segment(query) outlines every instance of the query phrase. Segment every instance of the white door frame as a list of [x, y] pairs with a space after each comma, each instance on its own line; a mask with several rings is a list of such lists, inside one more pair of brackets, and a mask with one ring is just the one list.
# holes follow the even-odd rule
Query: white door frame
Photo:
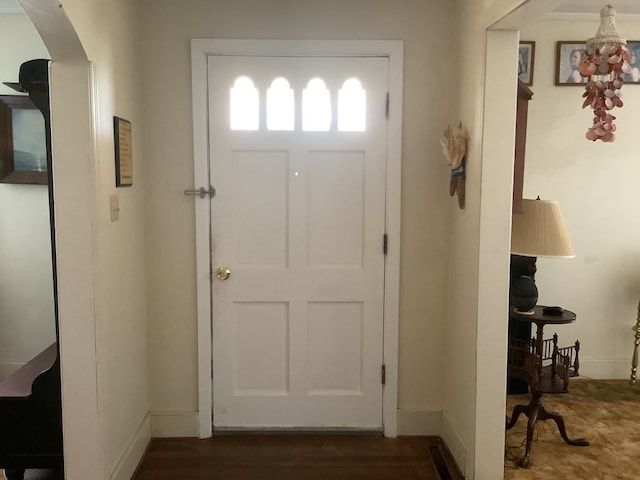
[[[225, 55], [354, 56], [381, 56], [389, 58], [389, 95], [388, 144], [386, 170], [386, 230], [389, 239], [385, 267], [385, 278], [383, 359], [386, 367], [386, 382], [383, 392], [383, 422], [384, 436], [397, 437], [398, 353], [400, 255], [402, 94], [403, 54], [403, 41], [316, 41], [191, 39], [194, 149], [194, 174], [195, 188], [200, 188], [204, 179], [210, 179], [208, 163], [209, 149], [207, 57], [211, 55]], [[200, 438], [212, 437], [212, 313], [210, 235], [210, 201], [196, 197], [195, 206], [196, 232], [196, 276], [198, 330], [198, 429]]]

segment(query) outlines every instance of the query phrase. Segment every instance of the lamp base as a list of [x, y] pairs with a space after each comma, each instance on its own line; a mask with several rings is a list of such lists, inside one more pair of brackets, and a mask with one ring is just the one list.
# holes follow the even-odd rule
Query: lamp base
[[534, 315], [534, 310], [521, 311], [515, 307], [513, 308], [513, 312], [519, 315], [528, 316]]

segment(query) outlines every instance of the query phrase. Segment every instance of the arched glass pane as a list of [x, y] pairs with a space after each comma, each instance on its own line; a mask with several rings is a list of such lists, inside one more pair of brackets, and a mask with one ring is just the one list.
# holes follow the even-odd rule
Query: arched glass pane
[[241, 76], [236, 79], [233, 86], [230, 91], [230, 126], [231, 130], [258, 130], [259, 126], [259, 94], [251, 79], [245, 76]]
[[267, 130], [273, 130], [290, 131], [294, 129], [294, 93], [286, 79], [279, 77], [274, 80], [267, 92]]
[[338, 131], [347, 131], [360, 132], [365, 131], [366, 119], [366, 93], [358, 79], [347, 79], [344, 83], [338, 94]]
[[302, 116], [302, 129], [305, 131], [329, 131], [331, 124], [331, 112], [330, 93], [323, 80], [316, 78], [310, 80], [307, 86], [303, 91]]

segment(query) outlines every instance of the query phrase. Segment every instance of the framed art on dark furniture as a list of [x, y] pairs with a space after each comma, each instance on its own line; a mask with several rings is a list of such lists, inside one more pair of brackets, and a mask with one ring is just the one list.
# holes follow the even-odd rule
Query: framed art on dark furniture
[[533, 83], [534, 63], [535, 57], [535, 42], [531, 41], [521, 41], [519, 44], [518, 76], [518, 78], [526, 85], [530, 87]]
[[47, 158], [45, 124], [44, 118], [41, 112], [32, 102], [28, 96], [18, 95], [0, 95], [0, 183], [27, 184], [39, 184], [44, 185], [48, 184], [47, 170]]

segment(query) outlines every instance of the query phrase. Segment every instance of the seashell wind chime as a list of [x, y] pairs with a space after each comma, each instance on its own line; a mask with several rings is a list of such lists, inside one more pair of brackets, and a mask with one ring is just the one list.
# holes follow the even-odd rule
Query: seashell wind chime
[[600, 16], [601, 20], [599, 28], [594, 37], [587, 40], [586, 45], [587, 54], [580, 65], [580, 75], [589, 78], [584, 94], [583, 108], [588, 107], [592, 108], [594, 113], [593, 124], [586, 133], [586, 139], [593, 141], [600, 140], [604, 142], [611, 142], [615, 141], [616, 126], [614, 122], [616, 118], [611, 112], [614, 108], [621, 108], [623, 104], [621, 97], [621, 90], [624, 83], [624, 75], [631, 73], [630, 58], [630, 53], [626, 45], [626, 40], [619, 35], [615, 26], [615, 9], [610, 5], [606, 5], [601, 11]]

